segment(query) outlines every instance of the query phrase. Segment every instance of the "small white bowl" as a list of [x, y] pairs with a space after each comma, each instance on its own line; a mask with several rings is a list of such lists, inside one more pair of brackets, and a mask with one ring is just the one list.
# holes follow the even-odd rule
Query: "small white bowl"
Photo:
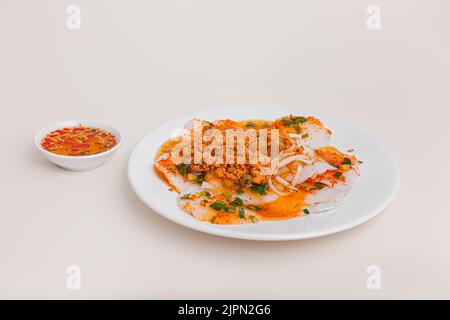
[[[56, 123], [47, 126], [39, 130], [34, 137], [34, 143], [37, 149], [48, 159], [62, 168], [73, 171], [83, 171], [90, 170], [99, 166], [105, 162], [120, 146], [122, 143], [122, 136], [118, 129], [98, 122], [86, 120], [69, 120]], [[83, 126], [97, 128], [105, 130], [111, 133], [115, 136], [117, 143], [114, 147], [106, 151], [97, 154], [82, 156], [68, 156], [51, 153], [43, 148], [41, 144], [45, 136], [49, 133], [55, 130], [67, 127], [73, 127], [83, 125]]]

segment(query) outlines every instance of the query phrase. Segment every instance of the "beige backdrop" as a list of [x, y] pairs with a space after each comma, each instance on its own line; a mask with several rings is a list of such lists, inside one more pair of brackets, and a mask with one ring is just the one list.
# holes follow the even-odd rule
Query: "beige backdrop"
[[[289, 0], [173, 0], [166, 1], [58, 0], [25, 1], [0, 0], [0, 93], [2, 150], [0, 160], [0, 298], [7, 298], [313, 298], [450, 298], [450, 234], [448, 122], [450, 95], [450, 40], [449, 1], [375, 0], [311, 1]], [[399, 193], [389, 208], [368, 223], [340, 234], [312, 240], [273, 243], [232, 240], [199, 233], [167, 221], [145, 207], [130, 190], [126, 175], [127, 160], [134, 146], [145, 134], [174, 117], [213, 106], [275, 104], [310, 108], [337, 114], [373, 133], [391, 149], [401, 166], [401, 185]], [[32, 144], [33, 135], [40, 127], [56, 121], [78, 118], [92, 119], [116, 125], [124, 132], [125, 144], [109, 163], [93, 171], [81, 173], [64, 171], [49, 163], [37, 153]], [[66, 285], [66, 267], [79, 264], [82, 273], [81, 290], [67, 290]], [[382, 290], [368, 290], [366, 268], [373, 263], [381, 268]], [[68, 30], [66, 7], [75, 3], [81, 7], [81, 30]], [[373, 3], [381, 8], [381, 30], [368, 30], [366, 9]]]

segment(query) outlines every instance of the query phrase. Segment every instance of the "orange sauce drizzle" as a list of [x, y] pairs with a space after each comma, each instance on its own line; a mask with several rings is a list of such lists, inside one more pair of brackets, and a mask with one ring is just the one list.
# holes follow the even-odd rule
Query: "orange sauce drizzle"
[[305, 205], [304, 201], [306, 193], [300, 191], [294, 193], [283, 196], [277, 199], [262, 206], [262, 210], [261, 210], [256, 213], [265, 220], [272, 220], [287, 219], [299, 216], [299, 213]]

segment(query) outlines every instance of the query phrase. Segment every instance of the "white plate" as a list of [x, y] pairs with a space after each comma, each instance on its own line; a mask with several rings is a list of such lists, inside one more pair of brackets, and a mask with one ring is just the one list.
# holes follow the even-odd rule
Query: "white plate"
[[[184, 226], [203, 232], [226, 237], [254, 240], [284, 240], [303, 239], [317, 237], [335, 233], [354, 227], [372, 218], [388, 206], [397, 191], [399, 184], [399, 175], [395, 161], [383, 145], [362, 130], [337, 118], [301, 108], [267, 107], [235, 107], [209, 110], [175, 119], [154, 130], [143, 139], [135, 148], [129, 160], [128, 169], [128, 175], [131, 186], [139, 198], [149, 207], [164, 217]], [[166, 184], [159, 179], [152, 169], [154, 156], [161, 144], [170, 137], [175, 130], [183, 127], [186, 122], [193, 118], [199, 118], [209, 120], [228, 118], [235, 120], [256, 119], [274, 119], [288, 114], [317, 116], [329, 128], [333, 131], [332, 144], [340, 150], [354, 149], [358, 159], [364, 162], [361, 166], [361, 175], [349, 194], [343, 207], [328, 213], [312, 214], [308, 216], [281, 221], [258, 222], [254, 224], [238, 225], [214, 225], [207, 222], [200, 222], [178, 207], [175, 192], [169, 192]]]

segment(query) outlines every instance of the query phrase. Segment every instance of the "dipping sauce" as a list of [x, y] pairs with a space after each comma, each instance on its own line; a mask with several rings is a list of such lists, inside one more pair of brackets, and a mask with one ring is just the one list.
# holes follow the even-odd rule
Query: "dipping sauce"
[[112, 148], [117, 144], [116, 137], [108, 131], [96, 128], [86, 127], [81, 125], [76, 127], [68, 127], [56, 130], [46, 135], [42, 141], [41, 146], [47, 151], [57, 154], [69, 156], [83, 156], [96, 154], [104, 152]]

